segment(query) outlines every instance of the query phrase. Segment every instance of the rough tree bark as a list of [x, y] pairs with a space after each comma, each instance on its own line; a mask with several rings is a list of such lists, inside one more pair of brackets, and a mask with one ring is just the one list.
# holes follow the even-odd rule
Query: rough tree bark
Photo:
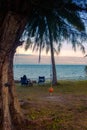
[[23, 127], [20, 125], [24, 123], [24, 118], [20, 110], [20, 105], [19, 105], [17, 97], [15, 91], [15, 85], [13, 75], [13, 58], [15, 51], [15, 50], [18, 45], [18, 41], [23, 31], [27, 21], [27, 19], [22, 17], [19, 15], [14, 14], [10, 12], [6, 15], [6, 16], [3, 23], [2, 27], [3, 33], [0, 39], [0, 115], [2, 126], [3, 130], [23, 130]]

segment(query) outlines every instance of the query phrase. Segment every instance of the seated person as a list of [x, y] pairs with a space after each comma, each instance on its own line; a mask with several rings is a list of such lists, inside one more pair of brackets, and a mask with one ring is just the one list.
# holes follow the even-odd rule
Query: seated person
[[21, 76], [21, 85], [28, 85], [28, 80], [25, 74], [22, 78]]

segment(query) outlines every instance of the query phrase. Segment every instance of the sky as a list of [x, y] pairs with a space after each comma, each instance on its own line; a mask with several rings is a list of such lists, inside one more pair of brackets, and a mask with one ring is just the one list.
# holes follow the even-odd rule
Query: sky
[[[56, 64], [87, 64], [87, 57], [84, 57], [87, 53], [83, 54], [80, 49], [81, 48], [77, 48], [77, 50], [75, 51], [73, 50], [71, 45], [69, 44], [64, 44], [62, 47], [61, 51], [60, 51], [59, 55], [55, 55], [55, 60]], [[14, 60], [14, 63], [19, 64], [51, 64], [50, 53], [48, 54], [46, 54], [44, 50], [42, 53], [41, 59], [40, 63], [38, 63], [39, 55], [38, 57], [39, 53], [37, 52], [32, 52], [32, 50], [27, 50], [26, 52], [23, 46], [21, 46], [17, 48], [16, 53]], [[85, 45], [85, 49], [87, 50], [86, 43]]]
[[[83, 54], [79, 47], [78, 46], [75, 52], [72, 48], [72, 45], [68, 43], [69, 44], [65, 43], [64, 43], [59, 54], [57, 55], [60, 56], [64, 56], [77, 57], [85, 57], [83, 56], [87, 54], [87, 46], [85, 42], [85, 45], [84, 43], [85, 49], [86, 52], [84, 53]], [[21, 46], [17, 48], [16, 53], [17, 54], [26, 54], [33, 55], [37, 55], [40, 53], [35, 51], [33, 53], [31, 49], [28, 49], [27, 52], [24, 48], [24, 46]], [[47, 55], [45, 51], [46, 50], [42, 51], [42, 56], [50, 56], [50, 51]], [[55, 53], [55, 55], [56, 55], [56, 54]]]
[[[38, 56], [36, 55], [25, 55], [21, 54], [23, 55], [18, 54], [20, 55], [15, 55], [14, 60], [14, 64], [47, 64], [51, 64], [51, 60], [50, 56], [42, 56], [41, 59], [40, 63], [38, 61]], [[64, 56], [66, 57], [62, 56], [55, 56], [55, 63], [58, 64], [75, 64], [73, 65], [78, 64], [83, 65], [87, 65], [87, 57], [74, 57]]]

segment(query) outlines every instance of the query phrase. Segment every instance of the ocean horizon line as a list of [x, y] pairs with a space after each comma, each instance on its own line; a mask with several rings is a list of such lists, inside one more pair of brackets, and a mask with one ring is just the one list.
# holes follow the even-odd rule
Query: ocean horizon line
[[[26, 56], [21, 55], [19, 56], [15, 56], [14, 59], [14, 64], [38, 64], [36, 65], [41, 64], [51, 64], [51, 58], [46, 56], [42, 56], [39, 64], [38, 57], [39, 56], [34, 56], [30, 55], [32, 56], [27, 55], [29, 56], [24, 55]], [[80, 65], [81, 63], [81, 65], [85, 64], [86, 66], [87, 62], [87, 58], [83, 57], [65, 57], [61, 56], [63, 57], [55, 57], [55, 64], [75, 64], [76, 66], [76, 64]]]
[[[30, 63], [14, 63], [14, 65], [39, 65], [37, 66], [42, 65], [47, 65], [52, 66], [52, 64], [48, 64], [46, 63], [47, 64], [40, 63], [42, 64], [35, 63], [37, 64], [33, 63], [34, 64]], [[78, 66], [80, 65], [83, 66], [81, 65], [86, 66], [87, 64], [54, 64], [57, 65], [77, 65]]]
[[[71, 58], [69, 57], [74, 58], [86, 58], [87, 56], [83, 55], [85, 56], [70, 56], [64, 55], [66, 56], [59, 55], [55, 55], [55, 57], [66, 58]], [[16, 54], [14, 55], [18, 57], [19, 56], [34, 56], [39, 58], [39, 56], [34, 54]], [[43, 55], [40, 57], [52, 57], [49, 55]]]

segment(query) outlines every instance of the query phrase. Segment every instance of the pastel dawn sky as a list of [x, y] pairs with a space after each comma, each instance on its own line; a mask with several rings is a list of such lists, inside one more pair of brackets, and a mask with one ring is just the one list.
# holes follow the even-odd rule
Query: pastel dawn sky
[[[72, 48], [72, 45], [68, 43], [69, 44], [65, 43], [62, 45], [62, 46], [61, 50], [59, 54], [59, 56], [69, 56], [73, 57], [71, 56], [76, 57], [82, 57], [87, 54], [87, 44], [86, 43], [84, 44], [85, 50], [85, 54], [81, 52], [83, 51], [80, 50], [80, 46], [79, 48], [78, 46], [75, 52]], [[18, 47], [16, 53], [17, 54], [32, 54], [30, 55], [34, 54], [32, 55], [38, 55], [39, 52], [35, 51], [32, 52], [32, 49], [27, 49], [29, 50], [25, 51], [24, 46], [25, 45]], [[50, 55], [50, 51], [47, 55], [45, 51], [46, 50], [42, 51], [42, 55], [45, 56]]]
[[[79, 49], [78, 47], [76, 51], [73, 50], [71, 45], [69, 44], [64, 44], [62, 47], [62, 48], [59, 54], [57, 56], [55, 53], [55, 58], [56, 64], [87, 64], [87, 57], [84, 57], [87, 53], [83, 54], [81, 50], [80, 51], [80, 47]], [[36, 52], [32, 52], [32, 50], [28, 49], [30, 50], [25, 51], [24, 47], [23, 46], [19, 46], [21, 47], [17, 48], [16, 55], [14, 59], [14, 61], [15, 63], [24, 64], [22, 63], [27, 64], [38, 64], [38, 57], [39, 53], [35, 51]], [[41, 62], [39, 63], [45, 64], [49, 64], [51, 63], [50, 58], [50, 53], [46, 54], [44, 50], [42, 53]], [[87, 51], [87, 46], [85, 43], [85, 48]]]

